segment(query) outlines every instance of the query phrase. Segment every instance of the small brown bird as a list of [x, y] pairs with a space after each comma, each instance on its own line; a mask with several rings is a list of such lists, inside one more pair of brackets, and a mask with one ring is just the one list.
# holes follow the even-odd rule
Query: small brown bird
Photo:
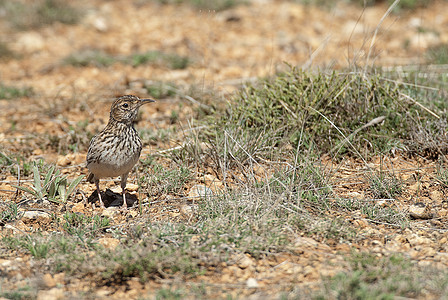
[[142, 105], [156, 101], [151, 99], [141, 99], [132, 95], [126, 95], [118, 98], [114, 101], [111, 107], [109, 122], [102, 131], [91, 139], [87, 156], [87, 167], [90, 173], [87, 179], [90, 183], [95, 183], [101, 207], [104, 207], [100, 192], [99, 183], [100, 178], [120, 176], [123, 199], [123, 208], [127, 208], [125, 192], [127, 178], [129, 173], [138, 160], [142, 149], [142, 142], [133, 124], [137, 116], [139, 109]]

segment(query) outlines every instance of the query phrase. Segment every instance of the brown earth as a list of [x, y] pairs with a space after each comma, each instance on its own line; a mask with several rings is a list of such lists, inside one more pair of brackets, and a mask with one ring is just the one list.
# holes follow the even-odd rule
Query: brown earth
[[[33, 87], [34, 96], [11, 100], [0, 100], [1, 151], [20, 154], [28, 159], [42, 158], [48, 163], [57, 163], [63, 173], [72, 178], [87, 173], [84, 163], [86, 151], [85, 145], [73, 153], [65, 145], [73, 141], [73, 130], [79, 130], [79, 122], [87, 121], [86, 132], [96, 133], [107, 122], [109, 103], [114, 96], [129, 93], [145, 96], [144, 83], [150, 81], [174, 82], [179, 88], [193, 86], [201, 92], [213, 88], [226, 97], [245, 82], [271, 75], [287, 68], [285, 63], [303, 68], [340, 69], [352, 65], [386, 66], [424, 63], [426, 48], [448, 42], [448, 16], [445, 3], [436, 1], [427, 7], [390, 15], [378, 26], [388, 7], [384, 4], [364, 9], [340, 3], [330, 9], [302, 5], [287, 1], [256, 1], [220, 12], [204, 11], [184, 5], [161, 5], [151, 1], [78, 1], [77, 5], [87, 8], [87, 14], [79, 25], [57, 24], [29, 31], [16, 31], [4, 20], [0, 20], [1, 39], [14, 51], [21, 54], [21, 58], [0, 61], [0, 80], [4, 85]], [[369, 222], [362, 214], [345, 215], [359, 230], [359, 244], [342, 244], [334, 240], [317, 241], [307, 237], [299, 237], [294, 248], [297, 255], [281, 254], [260, 260], [244, 255], [211, 269], [189, 283], [204, 282], [211, 296], [222, 296], [223, 291], [235, 297], [267, 297], [277, 295], [286, 286], [296, 284], [304, 288], [318, 285], [321, 276], [332, 275], [345, 267], [343, 255], [357, 249], [379, 254], [404, 253], [419, 264], [436, 268], [447, 268], [447, 218], [446, 189], [434, 179], [436, 163], [422, 158], [408, 158], [398, 155], [385, 161], [379, 158], [368, 164], [374, 170], [390, 165], [405, 183], [405, 192], [396, 200], [383, 200], [382, 205], [392, 207], [407, 215], [416, 202], [426, 207], [428, 218], [415, 219], [406, 230], [386, 224]], [[40, 299], [56, 299], [84, 291], [93, 292], [96, 298], [137, 298], [141, 295], [147, 295], [163, 286], [182, 286], [187, 283], [158, 280], [146, 285], [131, 280], [124, 285], [95, 287], [88, 278], [69, 280], [61, 274], [42, 276]], [[81, 68], [59, 63], [65, 56], [84, 49], [99, 49], [116, 56], [155, 50], [187, 56], [194, 62], [184, 70], [172, 70], [163, 65], [143, 65], [135, 67], [119, 63], [106, 67], [89, 66]], [[143, 107], [139, 128], [159, 129], [172, 127], [172, 111], [179, 111], [180, 128], [188, 128], [188, 122], [192, 119], [194, 103], [182, 97], [161, 99], [153, 105]], [[338, 171], [334, 178], [337, 194], [363, 199], [366, 192], [365, 163], [349, 160], [338, 164]], [[28, 254], [2, 255], [0, 262], [0, 274], [6, 278], [2, 284], [5, 289], [20, 288], [32, 275], [33, 260]], [[2, 229], [2, 237], [12, 233], [56, 230], [45, 215], [20, 220]], [[152, 199], [153, 203], [147, 210], [155, 220], [183, 221], [186, 217], [181, 206]], [[105, 213], [85, 202], [95, 187], [83, 181], [79, 187], [85, 196], [77, 195], [76, 201], [67, 203], [68, 210], [93, 215]], [[14, 199], [18, 177], [3, 169], [0, 175], [0, 199], [5, 202]], [[176, 132], [165, 142], [147, 143], [141, 157], [182, 144], [183, 132]], [[126, 215], [111, 213], [115, 224], [124, 224], [137, 215], [131, 211]], [[49, 203], [34, 207], [48, 212], [60, 212], [61, 208]], [[100, 242], [106, 247], [114, 247], [115, 239], [105, 236]], [[198, 179], [186, 184], [185, 193], [196, 183], [208, 184]], [[258, 288], [247, 288], [250, 277], [256, 280]], [[104, 180], [101, 187], [115, 187], [116, 183]], [[134, 173], [127, 183], [136, 185], [136, 177]], [[57, 136], [60, 142], [55, 145], [48, 140]], [[373, 44], [372, 38], [377, 28], [377, 34]], [[209, 174], [210, 181], [217, 179]]]

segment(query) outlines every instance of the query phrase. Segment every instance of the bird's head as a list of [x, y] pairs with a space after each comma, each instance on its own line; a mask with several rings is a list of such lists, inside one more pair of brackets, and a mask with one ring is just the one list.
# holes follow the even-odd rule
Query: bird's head
[[143, 105], [148, 103], [155, 102], [155, 100], [149, 99], [141, 99], [136, 96], [130, 95], [125, 95], [116, 99], [113, 103], [111, 107], [110, 117], [118, 122], [130, 124], [136, 119], [138, 112], [139, 107]]

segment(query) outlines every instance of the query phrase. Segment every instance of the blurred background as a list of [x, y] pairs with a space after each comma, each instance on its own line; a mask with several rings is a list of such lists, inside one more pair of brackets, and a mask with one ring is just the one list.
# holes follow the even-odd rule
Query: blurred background
[[205, 1], [195, 0], [125, 0], [65, 1], [61, 0], [11, 1], [2, 0], [0, 5], [0, 119], [2, 147], [29, 157], [35, 156], [56, 162], [68, 153], [80, 153], [77, 163], [82, 161], [90, 139], [107, 121], [110, 102], [114, 96], [130, 93], [159, 100], [156, 104], [142, 108], [142, 128], [153, 129], [144, 136], [147, 146], [172, 147], [164, 142], [168, 132], [176, 130], [175, 124], [184, 124], [209, 108], [227, 101], [229, 95], [246, 83], [274, 75], [293, 66], [304, 69], [339, 70], [369, 67], [385, 68], [398, 65], [443, 64], [447, 62], [448, 20], [445, 1], [354, 1], [218, 0]]

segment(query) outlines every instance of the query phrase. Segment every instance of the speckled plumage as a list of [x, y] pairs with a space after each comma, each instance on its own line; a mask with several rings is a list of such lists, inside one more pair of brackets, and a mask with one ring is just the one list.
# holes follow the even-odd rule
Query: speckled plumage
[[142, 144], [137, 132], [132, 124], [137, 116], [139, 107], [147, 103], [155, 102], [151, 99], [139, 99], [138, 97], [130, 95], [126, 95], [116, 99], [111, 106], [110, 117], [107, 126], [90, 141], [87, 157], [87, 168], [91, 171], [87, 180], [96, 184], [100, 205], [104, 207], [101, 197], [99, 186], [99, 178], [120, 176], [123, 196], [123, 208], [127, 207], [125, 196], [125, 190], [127, 178], [129, 173], [138, 160], [142, 149]]

